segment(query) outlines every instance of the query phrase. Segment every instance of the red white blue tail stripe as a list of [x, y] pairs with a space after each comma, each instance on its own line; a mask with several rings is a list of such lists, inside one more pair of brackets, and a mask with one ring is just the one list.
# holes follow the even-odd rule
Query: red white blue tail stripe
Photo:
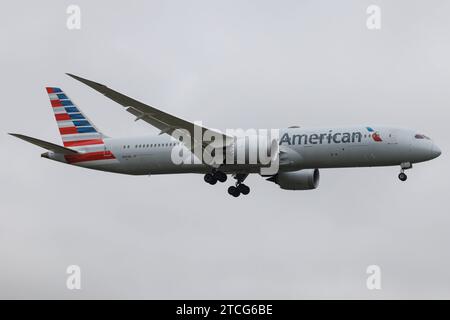
[[51, 103], [62, 139], [63, 143], [65, 147], [71, 147], [91, 145], [99, 144], [103, 144], [103, 136], [87, 118], [68, 97], [60, 88], [50, 87], [46, 88]]
[[72, 148], [76, 150], [82, 150], [83, 153], [65, 156], [67, 162], [72, 163], [89, 162], [101, 160], [107, 160], [116, 159], [110, 151], [106, 150], [103, 138], [104, 136], [59, 87], [47, 87], [46, 89], [50, 99], [51, 104], [63, 143], [65, 147]]

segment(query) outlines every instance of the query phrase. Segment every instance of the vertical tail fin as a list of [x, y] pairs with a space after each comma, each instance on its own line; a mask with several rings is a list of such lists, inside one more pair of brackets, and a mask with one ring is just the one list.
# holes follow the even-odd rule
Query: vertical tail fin
[[73, 147], [95, 145], [104, 144], [103, 140], [104, 136], [93, 124], [69, 98], [60, 88], [54, 87], [47, 87], [46, 89], [49, 96], [52, 108], [54, 112], [56, 121], [65, 147]]

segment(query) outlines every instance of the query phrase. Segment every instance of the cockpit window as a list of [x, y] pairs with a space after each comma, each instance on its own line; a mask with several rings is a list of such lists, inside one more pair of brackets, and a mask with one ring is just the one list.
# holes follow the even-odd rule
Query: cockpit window
[[416, 134], [415, 137], [417, 139], [425, 139], [430, 140], [430, 138], [425, 135], [421, 134]]

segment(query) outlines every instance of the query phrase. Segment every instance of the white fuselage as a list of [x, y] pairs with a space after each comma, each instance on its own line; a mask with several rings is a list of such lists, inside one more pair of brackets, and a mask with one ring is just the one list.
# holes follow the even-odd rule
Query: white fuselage
[[[315, 128], [288, 128], [279, 130], [280, 160], [279, 171], [294, 171], [303, 169], [322, 168], [355, 167], [388, 166], [399, 165], [403, 163], [415, 163], [433, 159], [441, 153], [439, 149], [429, 138], [418, 138], [418, 133], [412, 130], [381, 126], [372, 127], [358, 126], [351, 127]], [[211, 166], [200, 163], [192, 163], [176, 164], [172, 161], [172, 150], [177, 142], [174, 138], [167, 135], [146, 136], [129, 138], [104, 138], [105, 152], [111, 152], [115, 159], [79, 162], [73, 164], [93, 169], [135, 175], [190, 173], [206, 173], [211, 171]], [[220, 170], [226, 173], [246, 172], [251, 173], [259, 172], [260, 166], [247, 164], [231, 165], [224, 164]], [[47, 157], [62, 162], [67, 162], [64, 156], [50, 153]], [[80, 147], [81, 151], [90, 152]]]

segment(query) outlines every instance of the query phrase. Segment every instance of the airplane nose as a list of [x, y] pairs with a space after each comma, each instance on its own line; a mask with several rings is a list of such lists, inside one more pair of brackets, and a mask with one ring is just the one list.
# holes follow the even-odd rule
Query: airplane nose
[[431, 150], [431, 154], [432, 158], [436, 158], [441, 155], [441, 151], [439, 147], [435, 144], [434, 143]]

